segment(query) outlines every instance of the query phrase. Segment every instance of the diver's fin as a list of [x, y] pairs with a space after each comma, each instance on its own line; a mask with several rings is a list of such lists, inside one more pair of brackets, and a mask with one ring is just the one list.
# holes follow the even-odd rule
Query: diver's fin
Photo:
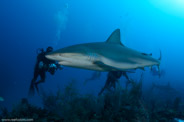
[[121, 43], [120, 34], [120, 29], [117, 29], [113, 32], [112, 33], [106, 41], [106, 43], [110, 43], [119, 44], [123, 46], [125, 46]]
[[107, 67], [107, 69], [109, 69], [113, 71], [120, 71], [132, 73], [136, 73], [133, 71], [129, 70], [125, 70], [114, 67], [107, 65], [100, 61], [94, 61], [96, 62], [92, 62], [100, 67]]
[[35, 91], [34, 86], [34, 82], [32, 81], [30, 86], [28, 95], [31, 96], [33, 96], [35, 93], [34, 89]]

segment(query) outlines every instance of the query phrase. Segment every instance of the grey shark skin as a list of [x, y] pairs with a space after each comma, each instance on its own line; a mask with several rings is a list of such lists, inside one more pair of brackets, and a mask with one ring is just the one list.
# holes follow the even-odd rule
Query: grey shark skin
[[156, 65], [160, 66], [160, 62], [161, 56], [158, 60], [151, 57], [151, 55], [146, 55], [145, 53], [141, 53], [132, 49], [129, 48], [123, 45], [120, 40], [120, 29], [116, 29], [105, 42], [101, 42], [87, 43], [75, 45], [63, 48], [50, 53], [45, 57], [52, 60], [58, 61], [60, 65], [61, 65], [78, 68], [93, 70], [100, 71], [125, 71], [139, 68], [143, 69], [144, 67]]

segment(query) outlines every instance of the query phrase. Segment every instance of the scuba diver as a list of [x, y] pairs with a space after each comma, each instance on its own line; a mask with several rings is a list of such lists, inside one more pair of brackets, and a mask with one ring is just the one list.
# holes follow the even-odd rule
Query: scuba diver
[[84, 84], [85, 86], [87, 82], [92, 80], [96, 80], [100, 78], [101, 74], [101, 72], [100, 71], [96, 71], [94, 72], [93, 72], [92, 76], [84, 81]]
[[[45, 76], [46, 72], [48, 72], [52, 75], [54, 75], [56, 70], [59, 69], [61, 70], [62, 69], [59, 64], [52, 60], [47, 59], [45, 56], [47, 54], [53, 51], [53, 48], [49, 46], [46, 50], [45, 52], [43, 49], [38, 49], [37, 52], [38, 54], [37, 59], [34, 70], [34, 76], [31, 82], [31, 83], [29, 91], [29, 95], [34, 95], [34, 89], [35, 87], [37, 91], [39, 94], [38, 85], [38, 84], [43, 83], [45, 80], [46, 74]], [[39, 75], [41, 79], [40, 80], [36, 82], [37, 79]]]
[[115, 90], [116, 86], [116, 82], [118, 82], [118, 81], [122, 75], [126, 77], [127, 80], [130, 80], [127, 74], [125, 73], [127, 72], [121, 71], [110, 71], [107, 76], [107, 79], [105, 85], [101, 90], [98, 95], [101, 95], [105, 89], [111, 90], [110, 89], [112, 86]]
[[160, 79], [162, 75], [163, 77], [165, 74], [165, 70], [163, 70], [159, 71], [156, 67], [153, 67], [150, 72], [153, 76], [159, 76]]

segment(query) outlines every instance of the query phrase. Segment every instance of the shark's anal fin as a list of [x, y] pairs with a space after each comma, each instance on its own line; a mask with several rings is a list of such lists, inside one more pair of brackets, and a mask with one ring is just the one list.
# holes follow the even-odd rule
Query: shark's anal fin
[[100, 67], [104, 68], [105, 69], [109, 69], [111, 71], [120, 71], [132, 73], [135, 73], [135, 71], [129, 70], [125, 70], [114, 67], [108, 65], [103, 63], [104, 62], [98, 61], [94, 61], [96, 62], [92, 62]]
[[123, 46], [124, 46], [121, 42], [120, 33], [120, 29], [117, 29], [113, 32], [112, 33], [106, 41], [106, 43], [110, 43], [119, 44]]

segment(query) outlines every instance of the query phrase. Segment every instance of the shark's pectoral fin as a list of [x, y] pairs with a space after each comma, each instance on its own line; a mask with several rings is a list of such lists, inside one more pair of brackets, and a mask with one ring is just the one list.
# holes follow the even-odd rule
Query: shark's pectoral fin
[[93, 62], [93, 63], [106, 70], [113, 71], [120, 71], [132, 73], [136, 73], [133, 71], [129, 70], [125, 70], [115, 67], [102, 63], [104, 62], [98, 61], [97, 61]]
[[100, 67], [107, 70], [107, 69], [112, 70], [114, 68], [111, 66], [107, 65], [100, 61], [94, 61], [93, 64], [95, 64]]

